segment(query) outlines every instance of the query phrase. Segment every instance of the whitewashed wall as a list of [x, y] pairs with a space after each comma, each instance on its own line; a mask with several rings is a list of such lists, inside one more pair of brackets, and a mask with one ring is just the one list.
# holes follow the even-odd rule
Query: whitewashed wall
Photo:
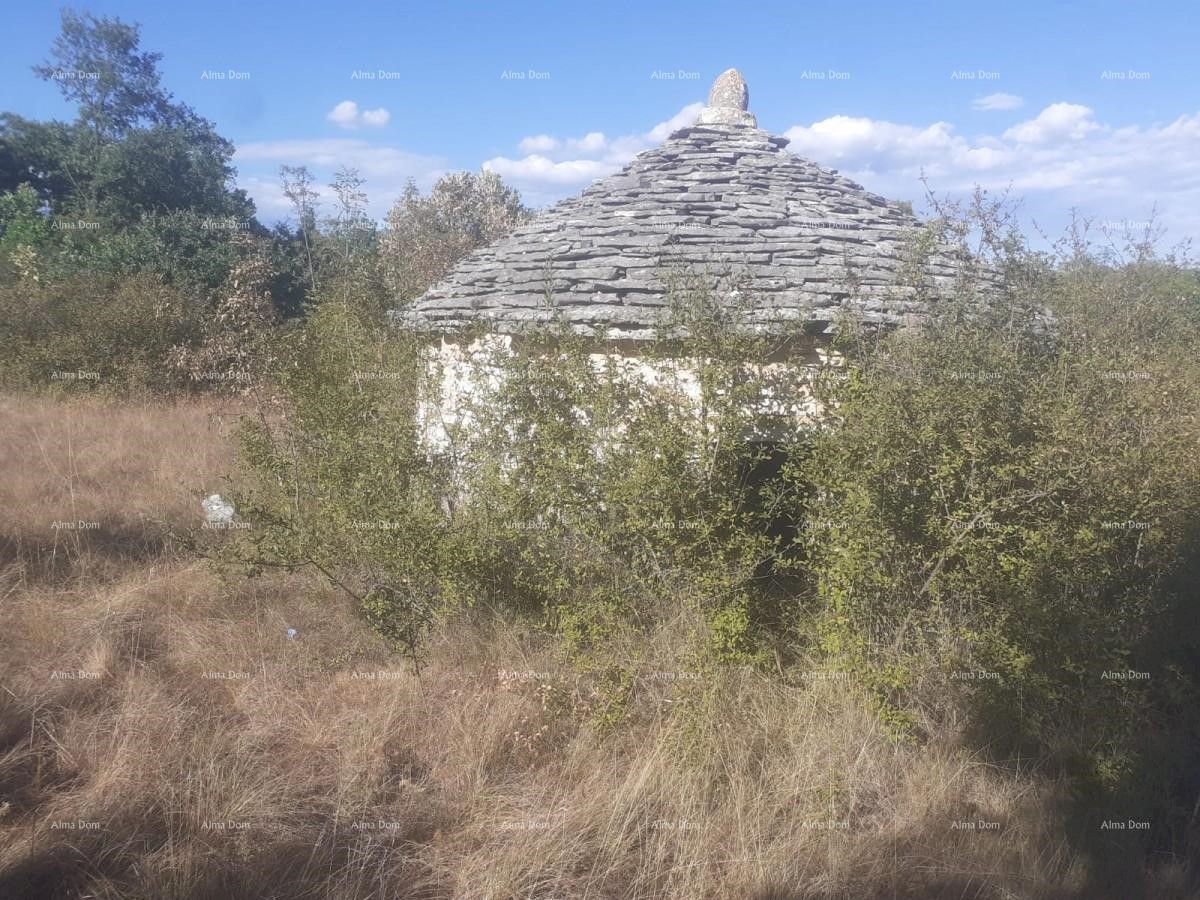
[[[419, 412], [425, 445], [431, 453], [452, 452], [455, 441], [472, 432], [471, 407], [499, 385], [502, 374], [496, 362], [507, 354], [524, 351], [514, 348], [511, 335], [489, 335], [466, 342], [443, 338], [429, 347], [427, 361], [431, 390]], [[762, 396], [760, 410], [777, 418], [783, 428], [800, 426], [812, 422], [821, 409], [811, 390], [811, 381], [821, 365], [842, 366], [842, 360], [814, 345], [797, 358], [764, 364], [760, 371], [769, 386]], [[698, 407], [700, 392], [695, 363], [685, 358], [667, 361], [644, 359], [627, 350], [614, 347], [607, 351], [590, 353], [589, 357], [598, 371], [607, 366], [617, 366], [649, 385], [671, 390]]]

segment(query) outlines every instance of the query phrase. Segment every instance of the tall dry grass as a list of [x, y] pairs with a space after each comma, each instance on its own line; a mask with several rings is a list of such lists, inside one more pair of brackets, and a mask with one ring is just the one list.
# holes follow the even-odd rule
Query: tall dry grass
[[86, 580], [120, 575], [127, 564], [160, 557], [167, 549], [164, 537], [169, 527], [193, 527], [196, 523], [195, 492], [204, 488], [220, 489], [223, 474], [231, 468], [234, 456], [228, 433], [239, 412], [236, 403], [211, 400], [175, 404], [126, 402], [82, 397], [73, 401], [21, 396], [0, 396], [0, 561], [18, 566], [17, 576], [25, 579]]
[[[896, 743], [843, 681], [811, 679], [794, 688], [742, 670], [695, 679], [680, 660], [688, 621], [627, 649], [639, 673], [624, 720], [605, 731], [595, 725], [603, 694], [535, 631], [492, 614], [460, 614], [441, 625], [420, 678], [410, 673], [335, 594], [299, 575], [240, 582], [170, 548], [163, 528], [194, 529], [201, 523], [199, 496], [218, 490], [231, 462], [227, 433], [232, 410], [204, 404], [153, 406], [56, 403], [28, 398], [0, 400], [0, 523], [5, 549], [0, 619], [0, 897], [7, 898], [616, 898], [1008, 898], [1185, 896], [1174, 870], [1156, 871], [1137, 894], [1098, 882], [1065, 836], [1061, 784], [1035, 770], [998, 770], [946, 732], [919, 746]], [[99, 521], [96, 530], [51, 529], [52, 521]]]

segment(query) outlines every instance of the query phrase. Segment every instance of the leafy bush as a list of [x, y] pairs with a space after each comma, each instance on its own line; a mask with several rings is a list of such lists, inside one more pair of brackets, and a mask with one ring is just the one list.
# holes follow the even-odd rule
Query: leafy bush
[[418, 438], [415, 403], [423, 378], [418, 356], [405, 340], [381, 334], [379, 322], [347, 303], [322, 302], [302, 327], [288, 334], [278, 347], [283, 360], [276, 377], [284, 404], [263, 406], [257, 419], [245, 420], [240, 436], [244, 460], [258, 476], [254, 491], [234, 498], [240, 515], [254, 524], [234, 549], [234, 557], [249, 564], [251, 573], [267, 568], [315, 568], [354, 598], [374, 628], [416, 660], [422, 639], [433, 618], [446, 551], [446, 524]]
[[[1076, 257], [1029, 281], [1058, 315], [1054, 335], [1040, 333], [1044, 318], [1017, 295], [989, 308], [946, 305], [925, 329], [876, 342], [848, 337], [843, 348], [854, 361], [850, 378], [825, 383], [824, 397], [834, 427], [820, 435], [809, 463], [795, 474], [813, 488], [804, 540], [818, 592], [816, 623], [818, 645], [865, 677], [899, 723], [914, 721], [904, 713], [966, 698], [981, 723], [1007, 743], [1083, 734], [1104, 753], [1127, 742], [1143, 718], [1131, 711], [1171, 691], [1195, 689], [1162, 654], [1162, 630], [1187, 600], [1172, 579], [1193, 551], [1200, 513], [1200, 474], [1194, 460], [1200, 429], [1193, 409], [1200, 392], [1200, 369], [1185, 349], [1198, 341], [1196, 281], [1178, 266], [1144, 259], [1116, 268], [1094, 259]], [[1105, 324], [1106, 310], [1131, 310], [1120, 325]]]
[[137, 217], [121, 227], [107, 225], [94, 231], [64, 232], [61, 239], [61, 256], [57, 267], [63, 272], [89, 271], [124, 276], [140, 273], [154, 273], [202, 303], [218, 294], [239, 258], [239, 245], [235, 238], [246, 223], [185, 210]]
[[[265, 415], [245, 432], [246, 458], [259, 477], [260, 492], [237, 502], [259, 526], [247, 535], [255, 564], [319, 567], [357, 598], [380, 631], [399, 637], [412, 652], [437, 602], [496, 604], [534, 617], [561, 633], [573, 649], [606, 666], [605, 647], [623, 629], [661, 621], [686, 603], [708, 623], [706, 646], [717, 658], [756, 661], [765, 635], [781, 630], [785, 612], [764, 586], [781, 541], [768, 527], [775, 513], [753, 464], [762, 457], [764, 415], [756, 398], [784, 376], [764, 364], [772, 344], [695, 310], [646, 348], [640, 363], [594, 352], [602, 345], [560, 327], [514, 346], [494, 335], [481, 335], [475, 360], [478, 393], [466, 399], [442, 453], [427, 445], [418, 406], [441, 390], [426, 336], [384, 331], [373, 304], [346, 296], [324, 300], [288, 346], [280, 378], [287, 418]], [[696, 294], [693, 305], [712, 301]]]
[[0, 194], [0, 256], [19, 247], [39, 247], [48, 240], [50, 233], [49, 224], [41, 213], [41, 202], [35, 190], [27, 183], [22, 183], [14, 190]]
[[274, 272], [264, 242], [247, 235], [240, 235], [235, 241], [242, 257], [230, 273], [224, 292], [214, 312], [205, 318], [197, 347], [182, 345], [174, 348], [171, 360], [179, 375], [195, 386], [230, 385], [246, 391], [262, 380], [273, 367], [274, 359], [272, 326], [276, 324], [276, 311], [271, 300], [270, 287]]
[[43, 280], [28, 272], [25, 278], [0, 286], [0, 354], [7, 383], [36, 389], [61, 386], [76, 390], [146, 390], [163, 393], [179, 385], [167, 360], [174, 346], [191, 341], [197, 330], [199, 311], [173, 288], [152, 277], [135, 276], [119, 279], [82, 275], [60, 280]]

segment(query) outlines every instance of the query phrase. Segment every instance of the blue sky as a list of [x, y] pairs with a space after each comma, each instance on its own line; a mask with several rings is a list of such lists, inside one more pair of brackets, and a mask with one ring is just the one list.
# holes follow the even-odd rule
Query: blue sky
[[[285, 215], [275, 175], [280, 163], [305, 164], [326, 179], [339, 164], [356, 165], [366, 176], [374, 214], [382, 216], [410, 176], [425, 188], [443, 171], [489, 167], [499, 172], [537, 206], [577, 192], [694, 116], [713, 78], [728, 66], [743, 71], [760, 127], [792, 137], [791, 150], [839, 170], [889, 198], [922, 201], [921, 169], [937, 191], [961, 196], [977, 183], [995, 190], [1010, 185], [1022, 201], [1023, 217], [1057, 234], [1073, 206], [1101, 223], [1143, 222], [1155, 211], [1170, 240], [1200, 236], [1200, 14], [1194, 2], [786, 3], [401, 3], [157, 2], [99, 0], [85, 8], [142, 24], [143, 48], [161, 51], [165, 85], [236, 143], [240, 184], [252, 192], [266, 221]], [[6, 10], [7, 50], [0, 62], [0, 108], [39, 118], [71, 116], [52, 85], [35, 80], [28, 67], [43, 60], [58, 29], [58, 4], [26, 2]]]

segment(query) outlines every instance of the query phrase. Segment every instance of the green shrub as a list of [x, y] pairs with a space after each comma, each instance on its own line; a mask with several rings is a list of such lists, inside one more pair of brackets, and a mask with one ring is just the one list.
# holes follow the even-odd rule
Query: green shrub
[[240, 436], [244, 459], [257, 477], [254, 490], [233, 499], [240, 515], [253, 526], [240, 535], [235, 556], [248, 563], [252, 573], [266, 567], [315, 568], [354, 598], [375, 628], [416, 659], [422, 635], [432, 620], [447, 548], [446, 525], [416, 430], [415, 403], [423, 374], [416, 348], [401, 338], [380, 334], [378, 323], [345, 303], [325, 302], [281, 344], [282, 362], [277, 377], [283, 405], [263, 407], [258, 418], [245, 419]]
[[[245, 457], [258, 478], [256, 492], [236, 502], [256, 526], [244, 535], [243, 555], [257, 565], [316, 566], [356, 597], [376, 628], [416, 651], [420, 632], [446, 602], [495, 604], [535, 618], [562, 635], [571, 649], [604, 670], [611, 641], [627, 627], [643, 627], [674, 614], [681, 602], [700, 612], [708, 627], [709, 650], [720, 659], [759, 661], [764, 637], [781, 628], [782, 612], [765, 600], [764, 575], [781, 544], [767, 526], [774, 512], [751, 469], [761, 451], [762, 416], [749, 401], [773, 378], [758, 366], [770, 349], [767, 342], [699, 318], [686, 337], [665, 337], [644, 351], [663, 377], [648, 382], [642, 369], [591, 355], [598, 345], [561, 327], [507, 349], [502, 343], [481, 355], [497, 379], [466, 404], [467, 422], [452, 434], [453, 459], [423, 444], [417, 404], [436, 390], [423, 336], [383, 331], [374, 302], [324, 300], [284, 347], [279, 379], [286, 416], [265, 414], [244, 431]], [[694, 360], [699, 403], [684, 398], [685, 380], [672, 381], [668, 360], [681, 353]]]
[[40, 247], [48, 241], [51, 232], [48, 221], [41, 213], [42, 203], [35, 190], [28, 184], [23, 183], [14, 190], [0, 194], [0, 257], [19, 247]]
[[[834, 427], [821, 435], [801, 476], [812, 489], [804, 540], [818, 591], [820, 644], [874, 686], [885, 710], [924, 709], [966, 695], [976, 721], [1007, 741], [1046, 740], [1083, 726], [1096, 746], [1117, 746], [1137, 729], [1138, 716], [1128, 713], [1177, 678], [1154, 648], [1155, 636], [1182, 600], [1171, 579], [1190, 550], [1200, 511], [1200, 471], [1195, 464], [1200, 367], [1182, 349], [1200, 340], [1195, 283], [1186, 272], [1161, 264], [1157, 275], [1093, 263], [1059, 266], [1033, 283], [1059, 316], [1054, 336], [1040, 332], [1038, 312], [1013, 296], [986, 311], [950, 303], [921, 332], [896, 334], [880, 342], [849, 338], [844, 348], [853, 360], [852, 377], [824, 385]], [[1139, 309], [1126, 330], [1096, 324], [1096, 308]], [[1152, 673], [1144, 683], [1105, 675], [1130, 670]]]
[[0, 286], [0, 354], [7, 384], [40, 389], [60, 387], [73, 391], [88, 390], [167, 392], [178, 385], [168, 360], [173, 347], [194, 339], [200, 313], [174, 289], [149, 276], [132, 276], [120, 279], [81, 275], [62, 280], [45, 280], [28, 272], [24, 278]]
[[174, 349], [170, 360], [181, 376], [191, 386], [198, 388], [229, 387], [245, 393], [254, 390], [275, 366], [273, 343], [277, 340], [273, 328], [277, 322], [277, 314], [271, 299], [270, 286], [275, 273], [264, 240], [240, 233], [234, 240], [240, 258], [230, 273], [214, 310], [205, 317], [195, 346], [181, 345]]

